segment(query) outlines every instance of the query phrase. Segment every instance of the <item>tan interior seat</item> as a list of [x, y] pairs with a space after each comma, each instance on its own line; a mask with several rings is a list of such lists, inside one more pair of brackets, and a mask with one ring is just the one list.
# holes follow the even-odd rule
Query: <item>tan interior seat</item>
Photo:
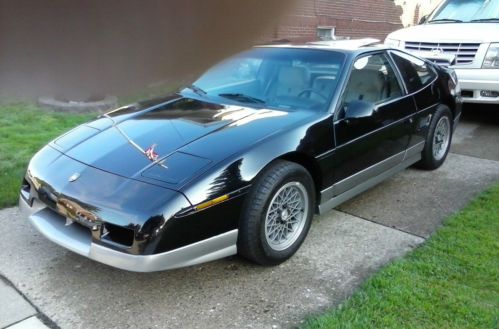
[[300, 93], [304, 90], [308, 88], [308, 74], [306, 69], [302, 67], [281, 67], [278, 73], [277, 82], [274, 86], [271, 86], [269, 93], [269, 98], [272, 99], [284, 98], [293, 97], [298, 97]]
[[[313, 90], [327, 98], [335, 87], [336, 85], [336, 77], [334, 76], [319, 76], [314, 80], [312, 88]], [[315, 93], [311, 93], [310, 98], [321, 103], [323, 103], [327, 101], [328, 100], [324, 98]]]
[[345, 100], [347, 103], [355, 100], [360, 100], [375, 103], [382, 99], [384, 87], [384, 80], [381, 73], [379, 71], [364, 69], [362, 70], [353, 70], [351, 74], [347, 89], [346, 94]]

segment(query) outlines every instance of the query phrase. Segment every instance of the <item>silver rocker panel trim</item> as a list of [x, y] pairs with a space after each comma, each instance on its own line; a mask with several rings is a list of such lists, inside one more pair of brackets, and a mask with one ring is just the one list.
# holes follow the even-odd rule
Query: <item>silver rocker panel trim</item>
[[[397, 174], [421, 159], [421, 151], [424, 146], [424, 142], [414, 146], [409, 149], [375, 165], [366, 169], [366, 173], [362, 172], [354, 176], [360, 175], [364, 180], [359, 183], [360, 179], [351, 177], [346, 179], [351, 179], [355, 181], [357, 185], [339, 194], [335, 195], [337, 184], [336, 184], [321, 192], [321, 200], [323, 200], [319, 206], [319, 213], [323, 214], [335, 207], [348, 200], [367, 190], [385, 180]], [[394, 159], [400, 160], [401, 158], [402, 154], [403, 161], [388, 169], [387, 166], [392, 165]], [[378, 174], [371, 176], [373, 172], [379, 173]], [[380, 168], [386, 169], [380, 173]]]

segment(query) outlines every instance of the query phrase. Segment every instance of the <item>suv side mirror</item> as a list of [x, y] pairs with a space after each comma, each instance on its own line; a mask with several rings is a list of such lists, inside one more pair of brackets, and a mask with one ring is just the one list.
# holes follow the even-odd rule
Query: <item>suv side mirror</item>
[[419, 25], [423, 24], [427, 22], [428, 18], [429, 15], [425, 15], [421, 17], [418, 23]]
[[352, 101], [346, 104], [344, 108], [345, 113], [344, 118], [348, 120], [349, 119], [360, 119], [365, 118], [372, 117], [375, 111], [374, 104], [366, 101], [359, 100], [357, 101]]

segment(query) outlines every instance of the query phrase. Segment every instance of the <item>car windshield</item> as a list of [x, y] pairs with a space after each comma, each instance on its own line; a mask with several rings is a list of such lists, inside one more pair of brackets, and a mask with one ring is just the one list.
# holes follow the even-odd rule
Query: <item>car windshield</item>
[[190, 86], [183, 90], [183, 93], [187, 91], [222, 102], [239, 103], [259, 108], [274, 108], [286, 110], [307, 109], [318, 111], [327, 109], [333, 94], [337, 86], [338, 77], [343, 66], [345, 56], [342, 52], [312, 49], [261, 47], [263, 48], [254, 48], [223, 61], [209, 70]]
[[484, 21], [484, 22], [497, 20], [499, 22], [499, 0], [449, 0], [433, 14], [429, 21], [430, 22], [453, 22], [451, 21], [461, 22]]

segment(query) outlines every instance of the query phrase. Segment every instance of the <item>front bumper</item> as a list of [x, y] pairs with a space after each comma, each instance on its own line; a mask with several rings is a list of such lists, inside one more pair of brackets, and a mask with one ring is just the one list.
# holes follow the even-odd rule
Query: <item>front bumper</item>
[[[454, 67], [462, 92], [462, 99], [464, 103], [476, 103], [495, 104], [499, 104], [499, 73], [499, 69], [463, 69], [458, 67]], [[482, 91], [494, 92], [498, 93], [498, 97], [487, 97], [482, 95]]]
[[93, 242], [90, 230], [76, 223], [66, 226], [65, 219], [35, 199], [31, 207], [21, 196], [19, 202], [19, 207], [22, 213], [27, 217], [40, 233], [50, 240], [76, 253], [102, 263], [125, 270], [137, 272], [149, 272], [165, 270], [189, 266], [218, 259], [236, 254], [238, 250], [236, 246], [238, 230], [234, 230], [163, 253], [148, 255], [136, 255], [124, 253]]

